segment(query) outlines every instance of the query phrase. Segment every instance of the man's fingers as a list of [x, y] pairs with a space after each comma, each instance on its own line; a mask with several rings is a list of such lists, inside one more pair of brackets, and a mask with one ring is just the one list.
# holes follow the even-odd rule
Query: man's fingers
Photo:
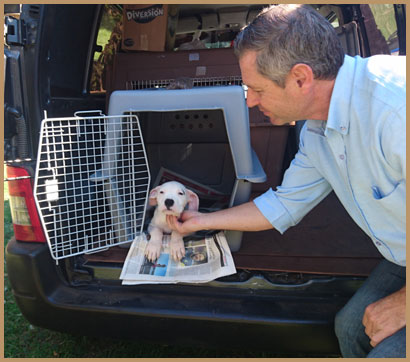
[[168, 226], [175, 230], [177, 229], [177, 227], [178, 221], [176, 216], [171, 215], [167, 215], [166, 218]]
[[374, 347], [378, 344], [384, 339], [388, 336], [383, 336], [385, 335], [381, 333], [377, 333], [373, 335], [370, 341], [371, 346]]
[[373, 326], [371, 323], [367, 326], [365, 326], [365, 332], [368, 337], [369, 337], [371, 346], [374, 347], [377, 345], [386, 338], [390, 336], [395, 333], [395, 331], [388, 328], [383, 329], [375, 330], [371, 327]]
[[365, 330], [366, 335], [369, 337], [370, 341], [370, 345], [373, 347], [374, 347], [382, 340], [379, 340], [379, 333], [375, 333], [370, 329], [372, 328], [366, 327]]
[[385, 328], [387, 329], [380, 330], [373, 334], [373, 335], [371, 338], [370, 344], [374, 347], [385, 339], [391, 336], [395, 333], [397, 332], [397, 330], [390, 328]]
[[167, 224], [172, 230], [177, 232], [184, 236], [199, 230], [192, 221], [195, 217], [199, 215], [200, 213], [193, 211], [184, 211], [178, 219], [176, 216], [171, 215], [167, 215]]
[[198, 212], [194, 211], [187, 210], [185, 211], [181, 214], [180, 219], [181, 221], [185, 221], [187, 220], [197, 213]]

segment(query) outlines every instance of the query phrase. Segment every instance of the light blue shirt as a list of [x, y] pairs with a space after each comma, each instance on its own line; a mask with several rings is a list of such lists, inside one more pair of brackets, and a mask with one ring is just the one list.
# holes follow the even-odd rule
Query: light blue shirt
[[254, 200], [257, 207], [276, 229], [282, 233], [290, 227], [295, 225], [315, 206], [333, 190], [352, 218], [371, 239], [382, 255], [391, 262], [404, 266], [406, 262], [405, 226], [406, 220], [406, 62], [405, 56], [391, 56], [382, 55], [366, 58], [345, 56], [344, 63], [338, 73], [331, 98], [327, 121], [307, 120], [301, 132], [299, 150], [284, 176], [282, 184], [276, 191], [270, 190]]

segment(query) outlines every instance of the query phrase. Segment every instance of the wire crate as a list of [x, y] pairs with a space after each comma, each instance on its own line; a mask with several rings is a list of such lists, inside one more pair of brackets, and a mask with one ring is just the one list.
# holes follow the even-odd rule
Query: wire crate
[[52, 256], [56, 260], [80, 254], [98, 251], [112, 246], [130, 242], [142, 231], [150, 183], [150, 175], [145, 148], [137, 115], [109, 116], [100, 115], [85, 117], [79, 112], [72, 118], [46, 118], [42, 122], [34, 189], [36, 203], [45, 232]]
[[[217, 77], [197, 77], [191, 78], [193, 87], [200, 87], [219, 86], [238, 85], [242, 86], [242, 80], [241, 76], [221, 76]], [[153, 88], [166, 88], [176, 80], [174, 79], [162, 79], [158, 80], [132, 80], [126, 82], [126, 89], [129, 90], [152, 89]]]

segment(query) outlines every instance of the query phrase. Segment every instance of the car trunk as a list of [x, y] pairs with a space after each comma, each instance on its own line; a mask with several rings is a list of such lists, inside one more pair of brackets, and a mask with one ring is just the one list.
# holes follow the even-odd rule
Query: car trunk
[[[298, 225], [289, 230], [282, 235], [274, 230], [259, 232], [247, 232], [243, 234], [240, 249], [232, 252], [237, 269], [255, 272], [282, 273], [289, 275], [338, 275], [367, 276], [380, 259], [380, 254], [366, 235], [357, 227], [332, 192]], [[115, 90], [136, 90], [168, 87], [176, 80], [187, 78], [192, 79], [191, 87], [230, 85], [241, 85], [241, 75], [237, 60], [231, 48], [168, 52], [152, 52], [120, 53], [115, 56], [112, 67], [108, 69], [107, 82], [107, 100]], [[250, 137], [251, 145], [263, 167], [267, 177], [266, 182], [252, 183], [250, 199], [258, 196], [270, 187], [274, 188], [280, 184], [284, 173], [297, 149], [298, 135], [298, 126], [273, 126], [265, 116], [257, 109], [249, 109]], [[114, 276], [119, 274], [119, 270], [112, 269], [114, 265], [121, 266], [127, 255], [127, 249], [115, 247], [101, 253], [84, 256], [86, 267], [92, 267], [106, 276], [103, 265], [108, 265]], [[359, 52], [356, 25], [352, 23], [337, 30], [346, 49], [351, 55]], [[178, 172], [195, 179], [201, 166], [190, 164], [185, 170], [178, 164], [171, 165], [167, 160], [169, 156], [157, 163], [171, 168], [175, 167]], [[211, 151], [213, 145], [202, 140], [203, 144]], [[178, 127], [183, 127], [184, 121], [181, 116]], [[213, 169], [202, 165], [211, 174]], [[204, 177], [198, 177], [196, 181], [203, 181]], [[211, 159], [219, 158], [216, 153]], [[215, 166], [214, 170], [221, 169]]]
[[[86, 85], [91, 76], [87, 63], [90, 59], [90, 44], [95, 42], [99, 8], [84, 4], [82, 13], [77, 17], [77, 23], [86, 26], [87, 34], [77, 31], [70, 34], [66, 29], [72, 22], [67, 9], [77, 16], [76, 10], [69, 7], [49, 7], [47, 11], [54, 14], [40, 29], [43, 45], [38, 49], [39, 87], [34, 91], [42, 105], [32, 117], [32, 130], [37, 131], [42, 117], [39, 109], [47, 111], [48, 117], [71, 117], [75, 112], [96, 109], [108, 113], [110, 97], [116, 91], [131, 91], [149, 89], [161, 89], [182, 78], [191, 78], [193, 90], [203, 86], [216, 88], [241, 85], [240, 69], [231, 48], [156, 52], [116, 53], [111, 67], [106, 68], [106, 93], [100, 94], [86, 92]], [[336, 276], [367, 276], [380, 259], [380, 255], [368, 237], [355, 224], [332, 192], [297, 225], [281, 235], [276, 231], [246, 232], [241, 235], [240, 247], [232, 252], [238, 275], [223, 280], [238, 282], [256, 275], [263, 275], [272, 282], [305, 283], [307, 279]], [[226, 124], [212, 129], [209, 134], [203, 132], [196, 141], [189, 140], [186, 135], [171, 142], [153, 138], [148, 133], [149, 122], [168, 122], [151, 120], [149, 115], [144, 115], [136, 111], [140, 119], [151, 175], [150, 188], [161, 168], [175, 168], [178, 173], [229, 194], [235, 183], [234, 157]], [[280, 184], [284, 173], [297, 149], [298, 139], [298, 127], [292, 125], [279, 127], [271, 125], [261, 112], [252, 108], [249, 112], [249, 141], [266, 174], [266, 182], [251, 182], [250, 199], [259, 195], [270, 187], [274, 188]], [[122, 246], [99, 245], [99, 252], [89, 252], [81, 247], [60, 263], [70, 281], [113, 280], [117, 281], [128, 250]], [[96, 132], [91, 131], [84, 142], [92, 144], [86, 149], [94, 151], [81, 161], [81, 151], [75, 158], [87, 165], [89, 174], [95, 174], [98, 169], [91, 161], [103, 163], [106, 140], [101, 127]], [[195, 152], [207, 153], [207, 149], [213, 150], [206, 160], [206, 170], [211, 170], [213, 158], [221, 164], [214, 175], [202, 172], [200, 155], [194, 154], [192, 160], [182, 167], [176, 160], [175, 154], [193, 143]], [[99, 219], [87, 221], [94, 228], [101, 229], [113, 224], [114, 214], [109, 202], [103, 201], [91, 213]], [[348, 53], [357, 54], [359, 50], [356, 24], [350, 23], [338, 30]], [[185, 133], [190, 126], [200, 128], [199, 122], [194, 117], [204, 115], [195, 108], [183, 112], [174, 126]], [[85, 205], [83, 196], [76, 194], [76, 190], [88, 188], [86, 195], [90, 195], [91, 181], [83, 182], [80, 176], [83, 170], [80, 166], [76, 174], [80, 183], [72, 182], [69, 187], [77, 198]], [[48, 202], [57, 202], [53, 197], [55, 183], [48, 181]], [[67, 222], [75, 223], [76, 218], [84, 218], [84, 214], [73, 216], [67, 213]], [[37, 132], [31, 132], [37, 135], [31, 140], [34, 155], [38, 143]], [[65, 41], [56, 41], [52, 34], [64, 34]], [[76, 242], [83, 243], [84, 234], [79, 231]], [[74, 50], [84, 54], [71, 61]], [[107, 229], [96, 236], [104, 234], [108, 240], [111, 232]], [[101, 200], [107, 191], [100, 187]], [[84, 130], [75, 126], [78, 136]], [[167, 117], [176, 110], [165, 110]], [[92, 210], [96, 205], [90, 202], [87, 207]], [[209, 127], [209, 119], [201, 124]], [[61, 146], [66, 143], [61, 135]], [[68, 166], [74, 169], [77, 165], [73, 163]], [[130, 186], [124, 181], [123, 189]], [[74, 37], [81, 40], [75, 44]], [[49, 148], [43, 155], [50, 154]], [[192, 118], [184, 118], [188, 113]]]

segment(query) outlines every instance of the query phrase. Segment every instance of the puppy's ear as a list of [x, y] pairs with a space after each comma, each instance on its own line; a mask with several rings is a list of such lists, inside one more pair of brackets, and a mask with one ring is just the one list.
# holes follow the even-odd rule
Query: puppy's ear
[[150, 191], [149, 196], [149, 205], [152, 206], [156, 206], [157, 204], [157, 197], [160, 186], [158, 186], [156, 187]]
[[198, 211], [199, 207], [199, 199], [196, 193], [192, 192], [192, 191], [188, 189], [186, 190], [188, 197], [188, 210]]

